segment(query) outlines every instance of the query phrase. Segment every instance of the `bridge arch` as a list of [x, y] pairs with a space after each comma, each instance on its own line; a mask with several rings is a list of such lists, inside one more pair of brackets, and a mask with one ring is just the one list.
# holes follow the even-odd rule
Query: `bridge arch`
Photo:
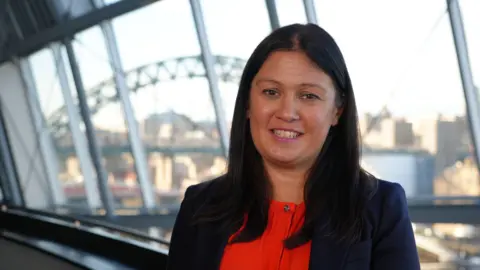
[[[179, 80], [179, 79], [206, 78], [206, 72], [200, 55], [194, 56], [187, 56], [164, 60], [144, 65], [125, 72], [126, 81], [129, 90], [133, 92], [137, 92], [148, 86], [164, 82]], [[92, 117], [96, 114], [100, 109], [110, 103], [118, 101], [118, 97], [116, 89], [116, 85], [113, 77], [108, 79], [87, 90], [87, 99]], [[241, 58], [217, 55], [215, 59], [214, 67], [220, 81], [228, 83], [238, 83], [244, 68], [246, 61]], [[47, 122], [53, 135], [57, 138], [61, 137], [67, 133], [68, 129], [68, 117], [66, 107], [64, 106], [58, 109], [48, 117]], [[194, 128], [198, 126], [193, 121], [189, 120]]]

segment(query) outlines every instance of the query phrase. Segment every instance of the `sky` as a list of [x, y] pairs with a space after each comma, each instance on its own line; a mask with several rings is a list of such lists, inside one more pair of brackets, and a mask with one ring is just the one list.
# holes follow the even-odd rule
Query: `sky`
[[[326, 29], [335, 39], [343, 52], [351, 76], [360, 113], [378, 112], [385, 104], [394, 115], [409, 118], [421, 118], [436, 115], [464, 115], [465, 103], [445, 0], [315, 0], [315, 5], [319, 25]], [[163, 0], [112, 20], [124, 69], [131, 70], [137, 67], [179, 57], [200, 55], [200, 50], [188, 0]], [[271, 31], [264, 0], [201, 0], [210, 48], [213, 54], [247, 59], [256, 46]], [[210, 99], [207, 81], [203, 79], [162, 82], [131, 95], [132, 103], [137, 119], [141, 120], [153, 113], [173, 110], [187, 115], [196, 120], [213, 120], [215, 115]], [[96, 26], [78, 34], [74, 45], [85, 87], [89, 89], [112, 76], [100, 27]], [[60, 107], [64, 105], [50, 51], [46, 49], [32, 56], [31, 61], [43, 110], [47, 116]], [[460, 0], [469, 49], [471, 65], [476, 85], [480, 85], [480, 32], [474, 29], [480, 29], [480, 0]], [[277, 0], [278, 13], [281, 25], [306, 22], [302, 0]], [[123, 129], [124, 123], [120, 103], [111, 103], [94, 116], [94, 123], [104, 128]], [[227, 120], [231, 118], [237, 90], [235, 83], [219, 83]]]

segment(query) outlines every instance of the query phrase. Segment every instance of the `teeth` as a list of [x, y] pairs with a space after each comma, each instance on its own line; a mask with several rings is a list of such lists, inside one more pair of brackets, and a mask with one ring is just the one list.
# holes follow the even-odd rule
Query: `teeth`
[[280, 137], [285, 138], [295, 138], [299, 136], [300, 134], [296, 132], [291, 131], [279, 130], [274, 130], [274, 134]]

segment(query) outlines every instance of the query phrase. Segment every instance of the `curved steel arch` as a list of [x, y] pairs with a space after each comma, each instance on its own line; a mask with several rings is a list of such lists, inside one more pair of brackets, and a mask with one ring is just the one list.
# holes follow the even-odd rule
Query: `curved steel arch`
[[[196, 56], [186, 56], [157, 62], [138, 67], [129, 71], [125, 72], [126, 79], [128, 87], [132, 92], [136, 92], [147, 86], [169, 81], [185, 78], [206, 78], [206, 72], [200, 55]], [[98, 84], [87, 91], [87, 99], [92, 116], [96, 114], [101, 108], [111, 102], [116, 102], [118, 99], [116, 86], [113, 77]], [[215, 56], [215, 69], [219, 79], [223, 82], [231, 82], [235, 83], [239, 81], [246, 61], [240, 58], [224, 56]], [[53, 135], [58, 138], [66, 133], [68, 129], [68, 117], [66, 107], [64, 106], [55, 111], [47, 120]], [[193, 121], [189, 120], [195, 128], [197, 126]]]

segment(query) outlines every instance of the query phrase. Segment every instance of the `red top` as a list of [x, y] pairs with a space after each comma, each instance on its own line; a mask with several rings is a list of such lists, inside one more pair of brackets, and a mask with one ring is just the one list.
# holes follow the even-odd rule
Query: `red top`
[[298, 230], [303, 225], [304, 219], [305, 208], [304, 204], [285, 203], [273, 201], [270, 206], [268, 224], [263, 235], [259, 238], [251, 242], [230, 244], [226, 246], [221, 264], [220, 270], [292, 270], [307, 270], [309, 265], [311, 241], [303, 245], [292, 250], [284, 248], [283, 240]]

